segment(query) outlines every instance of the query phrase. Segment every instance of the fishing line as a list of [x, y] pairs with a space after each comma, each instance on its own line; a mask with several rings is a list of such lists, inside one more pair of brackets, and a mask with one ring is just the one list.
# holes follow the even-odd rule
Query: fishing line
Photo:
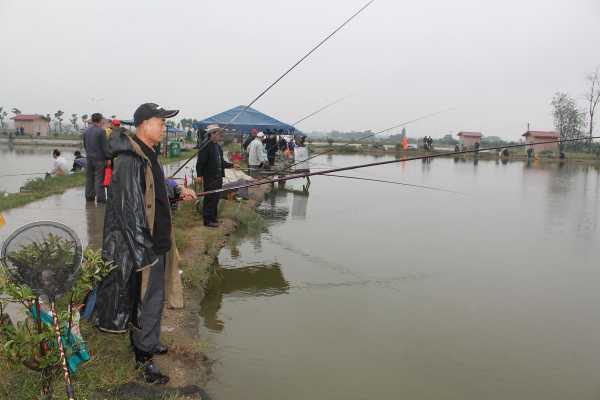
[[292, 124], [291, 125], [291, 126], [295, 126], [300, 123], [312, 117], [329, 108], [337, 104], [350, 97], [351, 97], [351, 95], [347, 95], [347, 96], [342, 97], [328, 104], [309, 114], [303, 117], [297, 121]]
[[459, 192], [446, 189], [428, 186], [422, 185], [411, 184], [402, 182], [370, 178], [361, 177], [345, 175], [329, 174], [324, 174], [323, 176], [343, 178], [360, 180], [392, 184], [424, 189], [445, 192], [455, 194], [464, 194]]
[[39, 173], [24, 173], [10, 174], [0, 175], [0, 178], [9, 177], [26, 176], [39, 175], [43, 175], [47, 173], [45, 172], [41, 172]]

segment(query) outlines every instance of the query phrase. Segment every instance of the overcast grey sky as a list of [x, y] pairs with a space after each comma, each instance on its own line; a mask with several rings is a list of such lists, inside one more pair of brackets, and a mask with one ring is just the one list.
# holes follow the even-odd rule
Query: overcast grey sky
[[[600, 64], [600, 0], [422, 0], [418, 1], [378, 0], [254, 106], [258, 109], [290, 123], [336, 98], [354, 92], [353, 97], [298, 126], [304, 130], [377, 130], [451, 106], [458, 109], [407, 127], [409, 136], [440, 136], [462, 130], [480, 130], [485, 134], [517, 139], [528, 123], [540, 130], [553, 128], [549, 103], [555, 91], [567, 91], [579, 98], [586, 90], [584, 75]], [[140, 102], [151, 101], [181, 109], [184, 117], [203, 118], [232, 107], [247, 103], [317, 42], [361, 6], [366, 0], [243, 1], [239, 0], [202, 1], [114, 0], [92, 1], [70, 0], [0, 0], [0, 33], [2, 48], [0, 106], [20, 108], [24, 113], [47, 113], [62, 109], [66, 114], [100, 112], [128, 119]]]

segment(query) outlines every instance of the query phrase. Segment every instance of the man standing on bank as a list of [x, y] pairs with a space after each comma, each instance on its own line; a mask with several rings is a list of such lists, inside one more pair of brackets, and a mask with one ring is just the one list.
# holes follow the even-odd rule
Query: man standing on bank
[[109, 190], [105, 216], [102, 255], [104, 260], [112, 262], [117, 268], [99, 285], [96, 305], [97, 325], [100, 330], [115, 333], [127, 332], [128, 325], [137, 368], [142, 370], [147, 383], [165, 384], [170, 379], [153, 363], [153, 354], [165, 354], [168, 349], [160, 344], [161, 319], [165, 296], [165, 268], [167, 268], [167, 276], [171, 276], [171, 264], [166, 262], [166, 255], [172, 247], [172, 230], [170, 209], [163, 171], [154, 149], [160, 142], [165, 130], [165, 120], [178, 114], [179, 110], [166, 110], [154, 103], [145, 103], [138, 107], [134, 115], [135, 135], [132, 139], [121, 129], [110, 137], [110, 150], [115, 158], [112, 180]]
[[105, 189], [103, 185], [104, 179], [106, 159], [109, 159], [108, 149], [108, 145], [104, 129], [102, 129], [103, 117], [101, 113], [94, 113], [91, 117], [92, 124], [86, 130], [83, 135], [83, 143], [87, 159], [86, 172], [85, 196], [87, 201], [92, 201], [96, 200], [99, 203], [106, 203], [106, 198]]
[[[216, 125], [208, 125], [206, 131], [209, 141], [208, 145], [198, 153], [196, 168], [198, 182], [204, 184], [203, 189], [205, 191], [221, 189], [223, 185], [223, 179], [225, 176], [224, 168], [232, 168], [234, 165], [224, 160], [223, 155], [223, 151], [219, 143], [222, 139], [222, 128]], [[218, 209], [218, 204], [221, 197], [221, 193], [213, 193], [205, 196], [203, 200], [203, 215], [204, 225], [208, 227], [214, 228], [219, 226], [217, 221]]]

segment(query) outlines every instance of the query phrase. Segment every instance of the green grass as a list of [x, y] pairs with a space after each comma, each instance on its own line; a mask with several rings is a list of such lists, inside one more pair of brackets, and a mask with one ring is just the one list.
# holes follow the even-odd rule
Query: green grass
[[245, 201], [239, 202], [235, 201], [224, 200], [220, 202], [219, 211], [219, 216], [222, 218], [228, 218], [233, 220], [239, 224], [239, 226], [249, 231], [262, 231], [266, 228], [266, 224], [263, 218], [252, 208], [247, 205]]
[[85, 173], [73, 173], [75, 174], [48, 178], [49, 179], [38, 178], [28, 181], [23, 187], [23, 191], [19, 193], [4, 194], [0, 199], [0, 211], [12, 208], [19, 207], [34, 201], [39, 200], [52, 195], [60, 194], [68, 189], [81, 186], [85, 184]]

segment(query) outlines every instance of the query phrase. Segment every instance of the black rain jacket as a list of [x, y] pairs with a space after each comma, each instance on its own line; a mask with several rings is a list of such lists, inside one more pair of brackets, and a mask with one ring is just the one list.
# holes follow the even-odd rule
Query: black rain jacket
[[[109, 141], [109, 149], [114, 157], [112, 177], [108, 192], [105, 215], [102, 250], [103, 259], [117, 266], [98, 286], [96, 305], [96, 324], [102, 330], [110, 332], [126, 332], [133, 310], [129, 282], [133, 271], [142, 271], [152, 266], [158, 260], [153, 251], [152, 229], [154, 225], [155, 205], [154, 183], [150, 162], [137, 143], [128, 136], [125, 129], [121, 128], [117, 131], [113, 131]], [[145, 191], [142, 185], [145, 181]]]

